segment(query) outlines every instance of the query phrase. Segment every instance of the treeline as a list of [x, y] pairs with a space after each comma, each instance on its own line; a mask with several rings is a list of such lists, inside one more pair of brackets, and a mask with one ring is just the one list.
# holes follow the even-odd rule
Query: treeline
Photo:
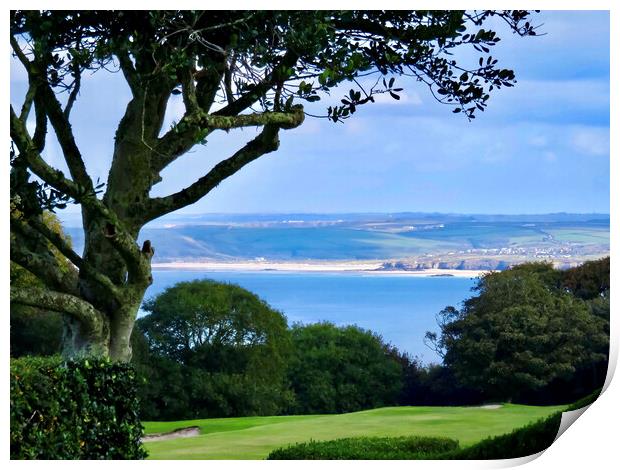
[[[533, 404], [569, 403], [602, 386], [607, 368], [609, 337], [609, 257], [565, 271], [555, 270], [550, 264], [530, 263], [480, 278], [473, 294], [460, 309], [448, 307], [438, 314], [438, 332], [427, 332], [426, 341], [444, 358], [441, 364], [425, 365], [385, 342], [375, 333], [352, 326], [339, 327], [329, 323], [288, 326], [285, 317], [249, 291], [237, 286], [207, 280], [179, 283], [143, 305], [150, 314], [139, 320], [133, 334], [133, 362], [140, 378], [141, 418], [145, 420], [171, 420], [213, 417], [286, 414], [339, 413], [392, 405], [466, 405], [492, 401], [510, 401]], [[33, 312], [12, 311], [12, 355], [54, 352], [55, 341], [43, 332], [26, 334], [24, 327]], [[52, 319], [47, 332], [55, 330]]]
[[287, 326], [285, 317], [250, 292], [238, 286], [205, 280], [178, 283], [144, 305], [150, 314], [139, 320], [133, 337], [134, 351], [133, 362], [143, 380], [141, 393], [143, 420], [162, 420], [233, 416], [289, 414], [339, 413], [396, 404], [402, 389], [402, 367], [393, 358], [379, 336], [354, 326], [337, 327], [329, 323]]

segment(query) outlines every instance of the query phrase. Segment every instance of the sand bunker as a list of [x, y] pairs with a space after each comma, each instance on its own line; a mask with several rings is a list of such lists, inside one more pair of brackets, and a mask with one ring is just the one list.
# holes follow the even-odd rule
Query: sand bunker
[[498, 409], [502, 407], [502, 405], [498, 404], [491, 404], [487, 405], [484, 405], [479, 407], [479, 408], [484, 409], [489, 409], [493, 410], [494, 409]]
[[199, 435], [200, 431], [200, 428], [196, 426], [178, 429], [173, 431], [165, 433], [150, 434], [143, 437], [141, 442], [149, 442], [165, 440], [188, 437], [193, 437]]

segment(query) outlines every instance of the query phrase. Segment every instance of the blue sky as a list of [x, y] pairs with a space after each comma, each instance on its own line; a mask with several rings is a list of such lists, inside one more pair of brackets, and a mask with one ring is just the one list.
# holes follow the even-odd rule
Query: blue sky
[[[396, 79], [405, 89], [402, 101], [385, 100], [361, 108], [351, 119], [340, 125], [309, 117], [301, 128], [282, 132], [280, 149], [247, 166], [197, 203], [181, 212], [388, 212], [407, 211], [469, 213], [609, 212], [609, 14], [605, 12], [541, 12], [534, 20], [547, 35], [522, 39], [500, 29], [501, 42], [492, 53], [502, 66], [514, 69], [519, 83], [513, 88], [500, 90], [491, 97], [488, 109], [471, 122], [436, 102], [422, 86], [404, 79]], [[86, 79], [73, 114], [75, 133], [92, 177], [105, 180], [110, 162], [114, 132], [130, 94], [120, 75], [101, 71]], [[164, 195], [188, 185], [255, 135], [256, 129], [213, 135], [206, 146], [198, 146], [162, 173], [164, 181], [155, 187], [152, 195]], [[18, 65], [12, 62], [11, 95], [13, 103], [20, 106], [26, 83]], [[64, 169], [59, 148], [49, 139], [46, 159]], [[182, 107], [177, 97], [170, 104], [169, 124]], [[321, 111], [330, 103], [330, 99], [305, 107], [309, 111]], [[332, 93], [331, 103], [339, 101], [341, 92]]]

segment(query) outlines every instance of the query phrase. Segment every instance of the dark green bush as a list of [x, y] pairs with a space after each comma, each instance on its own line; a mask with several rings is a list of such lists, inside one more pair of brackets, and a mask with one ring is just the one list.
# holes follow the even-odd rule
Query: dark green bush
[[11, 424], [11, 459], [141, 459], [147, 456], [140, 443], [143, 429], [138, 417], [139, 404], [136, 391], [135, 374], [131, 366], [102, 359], [86, 359], [75, 362], [63, 362], [58, 356], [47, 358], [28, 357], [11, 360], [10, 380]]
[[452, 439], [444, 438], [409, 436], [411, 437], [369, 437], [347, 438], [320, 442], [312, 441], [274, 450], [268, 455], [267, 460], [354, 460], [358, 459], [369, 460], [413, 460], [430, 459], [437, 455], [458, 449], [458, 442]]
[[377, 334], [352, 325], [346, 326], [337, 326], [328, 322], [304, 325], [298, 324], [291, 327], [292, 345], [292, 353], [288, 365], [288, 378], [296, 398], [296, 404], [289, 410], [289, 414], [341, 413], [381, 407], [396, 404], [403, 387], [403, 368], [390, 352], [390, 346]]

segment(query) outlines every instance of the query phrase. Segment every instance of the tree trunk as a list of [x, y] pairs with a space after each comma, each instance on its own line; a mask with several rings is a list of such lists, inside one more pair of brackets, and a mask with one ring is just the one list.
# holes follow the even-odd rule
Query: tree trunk
[[[140, 305], [140, 302], [136, 303], [130, 303], [118, 311], [114, 313], [113, 317], [110, 324], [110, 338], [109, 357], [114, 360], [129, 362], [132, 356], [132, 351], [130, 339]], [[143, 295], [139, 298], [142, 300]]]
[[73, 317], [68, 315], [63, 315], [62, 355], [66, 358], [72, 358], [88, 356], [108, 356], [110, 351], [110, 332], [109, 325], [105, 325], [102, 332], [94, 332], [90, 331], [80, 322]]
[[[138, 275], [134, 272], [130, 275], [126, 261], [114, 247], [110, 240], [116, 230], [98, 216], [84, 211], [83, 220], [85, 239], [83, 259], [98, 272], [107, 276], [117, 289], [117, 296], [113, 297], [104, 287], [89, 278], [86, 273], [80, 272], [79, 287], [80, 296], [106, 316], [106, 334], [103, 338], [84, 335], [80, 327], [72, 322], [66, 322], [65, 329], [63, 354], [67, 356], [92, 355], [107, 356], [114, 360], [128, 362], [131, 358], [130, 338], [134, 323], [145, 292], [152, 281], [149, 267], [148, 272]], [[132, 238], [137, 240], [139, 226], [124, 213], [125, 217], [119, 217], [124, 227], [128, 229]], [[123, 189], [125, 198], [131, 198], [132, 195], [126, 185]], [[128, 199], [124, 199], [125, 204], [130, 206]]]

